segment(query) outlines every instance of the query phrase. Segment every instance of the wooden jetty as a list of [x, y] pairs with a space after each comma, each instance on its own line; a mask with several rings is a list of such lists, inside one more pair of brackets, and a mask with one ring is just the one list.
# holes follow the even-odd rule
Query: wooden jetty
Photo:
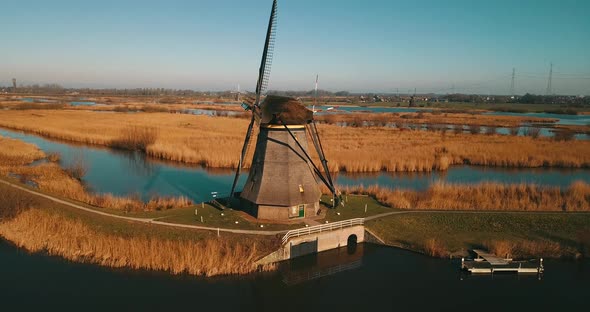
[[540, 274], [544, 272], [543, 264], [543, 259], [541, 258], [538, 264], [528, 261], [514, 261], [511, 259], [505, 259], [482, 250], [476, 249], [472, 251], [477, 254], [477, 259], [469, 260], [462, 259], [461, 266], [462, 269], [473, 274], [482, 274], [505, 273]]

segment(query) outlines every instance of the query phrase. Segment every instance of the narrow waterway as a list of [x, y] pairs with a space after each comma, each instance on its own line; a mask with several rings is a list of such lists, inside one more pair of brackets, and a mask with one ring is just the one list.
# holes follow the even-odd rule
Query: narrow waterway
[[[228, 195], [233, 181], [233, 170], [207, 169], [197, 166], [190, 166], [172, 162], [166, 162], [147, 157], [143, 153], [126, 151], [54, 141], [39, 136], [0, 128], [0, 135], [17, 139], [34, 144], [47, 153], [56, 152], [61, 155], [60, 163], [64, 168], [81, 163], [88, 169], [83, 180], [92, 191], [100, 193], [110, 193], [121, 196], [136, 195], [146, 200], [156, 195], [165, 196], [185, 196], [196, 202], [211, 200], [211, 192], [217, 192], [221, 196]], [[590, 169], [564, 169], [534, 168], [518, 169], [471, 166], [455, 166], [444, 172], [420, 173], [338, 173], [335, 178], [336, 183], [341, 186], [372, 185], [379, 185], [383, 187], [424, 190], [434, 183], [438, 182], [472, 184], [484, 182], [510, 183], [514, 184], [525, 183], [535, 183], [539, 185], [566, 187], [576, 181], [584, 181], [590, 184]], [[239, 179], [238, 190], [242, 188], [248, 175], [246, 171]]]
[[566, 114], [544, 113], [524, 113], [502, 112], [488, 112], [484, 115], [505, 116], [530, 117], [546, 118], [557, 119], [557, 124], [566, 125], [576, 125], [583, 126], [590, 125], [590, 115], [572, 115]]
[[410, 310], [455, 311], [519, 310], [523, 311], [578, 310], [587, 304], [587, 293], [590, 282], [589, 262], [545, 261], [546, 272], [542, 277], [509, 275], [475, 276], [464, 275], [459, 270], [459, 260], [437, 259], [398, 249], [367, 244], [357, 246], [354, 252], [345, 248], [299, 259], [285, 264], [276, 272], [236, 277], [206, 278], [191, 276], [176, 276], [163, 272], [153, 272], [112, 269], [86, 264], [74, 263], [42, 254], [30, 254], [0, 239], [0, 303], [5, 311], [44, 310], [58, 308], [62, 310], [147, 310], [258, 311], [352, 311], [406, 311]]

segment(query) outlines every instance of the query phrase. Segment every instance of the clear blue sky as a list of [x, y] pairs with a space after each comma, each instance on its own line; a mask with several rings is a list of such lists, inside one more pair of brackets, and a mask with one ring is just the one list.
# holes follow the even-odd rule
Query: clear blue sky
[[[394, 92], [405, 92], [416, 87], [419, 92], [437, 91], [446, 92], [454, 85], [456, 92], [491, 93], [508, 93], [512, 68], [517, 70], [517, 92], [545, 93], [550, 62], [554, 63], [554, 92], [568, 94], [590, 94], [590, 1], [532, 1], [415, 1], [279, 0], [278, 34], [270, 84], [271, 89], [312, 89], [316, 72], [320, 74], [320, 88], [331, 90]], [[160, 87], [205, 90], [229, 90], [239, 84], [248, 91], [254, 88], [271, 0], [117, 1], [15, 1], [3, 0], [0, 5], [0, 85], [9, 85], [12, 76], [24, 83], [58, 83], [68, 87]]]

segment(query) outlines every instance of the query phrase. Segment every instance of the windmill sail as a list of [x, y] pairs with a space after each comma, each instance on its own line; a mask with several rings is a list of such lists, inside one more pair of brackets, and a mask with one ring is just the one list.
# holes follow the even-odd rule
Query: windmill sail
[[256, 89], [256, 105], [259, 106], [260, 102], [260, 97], [261, 93], [265, 91], [268, 84], [274, 50], [274, 46], [276, 37], [277, 17], [277, 0], [273, 0], [273, 3], [268, 25], [265, 42], [261, 63], [259, 70], [259, 74]]
[[256, 88], [256, 96], [254, 105], [250, 106], [249, 107], [252, 112], [252, 116], [248, 128], [241, 152], [240, 159], [236, 171], [230, 194], [232, 198], [235, 192], [235, 188], [244, 163], [244, 159], [247, 153], [253, 130], [254, 123], [260, 121], [260, 111], [259, 113], [260, 99], [261, 95], [268, 85], [268, 80], [270, 76], [270, 72], [274, 48], [274, 44], [276, 36], [277, 16], [277, 0], [273, 0], [266, 36], [264, 47]]

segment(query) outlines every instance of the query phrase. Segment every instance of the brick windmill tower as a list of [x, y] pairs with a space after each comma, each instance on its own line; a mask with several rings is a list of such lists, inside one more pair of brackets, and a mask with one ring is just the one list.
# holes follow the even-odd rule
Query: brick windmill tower
[[[276, 17], [277, 1], [274, 0], [271, 12], [257, 84], [255, 97], [241, 105], [253, 114], [247, 131], [230, 196], [239, 196], [243, 205], [260, 219], [283, 220], [316, 216], [319, 210], [320, 190], [320, 181], [328, 188], [334, 197], [334, 203], [336, 203], [336, 191], [333, 184], [313, 117], [313, 112], [309, 110], [298, 100], [290, 97], [268, 96], [261, 100], [262, 94], [267, 86], [276, 32]], [[259, 128], [251, 168], [243, 190], [238, 194], [235, 189], [250, 143], [255, 123]], [[311, 141], [320, 160], [323, 171], [315, 164], [310, 155], [308, 141]]]

